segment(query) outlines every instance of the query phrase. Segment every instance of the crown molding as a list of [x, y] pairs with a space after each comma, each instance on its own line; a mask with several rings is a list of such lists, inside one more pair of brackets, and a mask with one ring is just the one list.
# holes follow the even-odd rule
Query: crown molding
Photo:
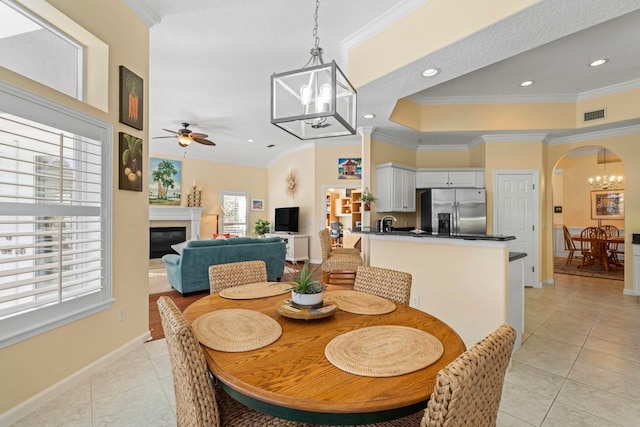
[[480, 137], [486, 142], [540, 142], [544, 140], [548, 133], [532, 133], [530, 134], [494, 134], [484, 135]]
[[160, 23], [161, 19], [149, 5], [143, 0], [123, 0], [124, 3], [138, 15], [138, 17], [150, 27], [152, 27], [157, 24]]
[[597, 131], [556, 138], [549, 138], [547, 145], [556, 145], [568, 143], [579, 142], [594, 139], [613, 137], [635, 133], [640, 133], [640, 125], [629, 126], [606, 130]]
[[417, 151], [466, 151], [470, 148], [465, 144], [460, 144], [458, 145], [422, 145], [418, 147]]
[[640, 88], [640, 78], [634, 80], [613, 85], [589, 91], [578, 94], [577, 101], [587, 100], [603, 96], [626, 91], [635, 89]]
[[340, 45], [340, 55], [342, 67], [345, 74], [348, 74], [348, 55], [349, 51], [399, 20], [412, 13], [418, 8], [428, 3], [431, 0], [405, 0], [398, 3], [398, 4], [357, 31], [343, 40]]
[[386, 134], [377, 130], [375, 130], [372, 135], [373, 138], [386, 142], [396, 145], [415, 150], [419, 149], [420, 145], [414, 143], [409, 141], [404, 140], [400, 138]]

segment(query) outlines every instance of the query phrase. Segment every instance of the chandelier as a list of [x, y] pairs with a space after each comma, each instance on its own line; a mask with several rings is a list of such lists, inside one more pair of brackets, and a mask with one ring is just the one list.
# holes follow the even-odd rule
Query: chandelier
[[302, 140], [351, 135], [356, 134], [356, 91], [334, 61], [325, 64], [322, 57], [323, 49], [319, 46], [318, 27], [318, 18], [319, 0], [316, 0], [313, 34], [315, 43], [310, 52], [311, 58], [301, 69], [275, 74], [271, 78], [271, 123]]
[[591, 187], [606, 190], [610, 188], [614, 188], [622, 184], [624, 178], [620, 175], [607, 175], [606, 169], [607, 159], [607, 149], [602, 149], [598, 154], [598, 158], [602, 152], [603, 158], [603, 162], [602, 160], [604, 170], [602, 176], [599, 175], [594, 178], [592, 177], [588, 178], [588, 181]]

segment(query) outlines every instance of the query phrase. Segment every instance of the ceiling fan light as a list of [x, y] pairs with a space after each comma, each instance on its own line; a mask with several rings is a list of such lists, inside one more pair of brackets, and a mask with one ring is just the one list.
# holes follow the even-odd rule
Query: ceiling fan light
[[190, 137], [186, 135], [182, 135], [178, 136], [178, 142], [180, 146], [185, 147], [189, 146], [193, 141], [194, 140]]

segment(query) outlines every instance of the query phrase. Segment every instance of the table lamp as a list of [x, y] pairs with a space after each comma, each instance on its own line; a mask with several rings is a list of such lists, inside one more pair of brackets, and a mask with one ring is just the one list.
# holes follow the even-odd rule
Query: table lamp
[[220, 205], [216, 205], [209, 211], [209, 215], [215, 215], [216, 217], [216, 229], [215, 233], [218, 234], [219, 232], [219, 216], [224, 215], [226, 214], [222, 207]]

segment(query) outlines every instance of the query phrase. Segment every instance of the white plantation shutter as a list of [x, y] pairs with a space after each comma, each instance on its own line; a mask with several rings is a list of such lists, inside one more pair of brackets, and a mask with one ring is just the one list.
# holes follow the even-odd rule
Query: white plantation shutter
[[[72, 132], [4, 112], [2, 101], [11, 102], [0, 89], [0, 347], [4, 346], [105, 308], [111, 299], [109, 252], [110, 196], [110, 142], [104, 129], [92, 129], [92, 124], [84, 121], [74, 113], [51, 110], [37, 112], [43, 115], [42, 121], [67, 122], [65, 127], [77, 128]], [[56, 120], [55, 115], [65, 115], [64, 120]]]
[[248, 194], [245, 192], [235, 192], [223, 191], [222, 194], [223, 208], [225, 212], [223, 223], [223, 233], [228, 233], [242, 237], [249, 235], [247, 226], [248, 220]]

